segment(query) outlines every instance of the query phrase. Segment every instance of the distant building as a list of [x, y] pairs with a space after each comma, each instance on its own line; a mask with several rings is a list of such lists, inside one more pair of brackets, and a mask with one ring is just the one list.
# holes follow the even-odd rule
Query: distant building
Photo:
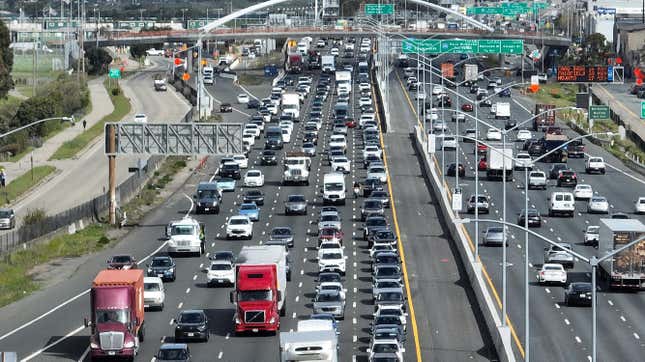
[[622, 57], [626, 68], [626, 75], [631, 74], [631, 70], [633, 67], [641, 65], [641, 60], [645, 61], [645, 59], [641, 59], [641, 51], [645, 46], [645, 24], [640, 23], [626, 24], [617, 23], [614, 28], [614, 45], [616, 46], [617, 54]]
[[322, 5], [322, 15], [323, 19], [328, 20], [333, 20], [339, 17], [340, 13], [340, 11], [339, 0], [323, 0]]

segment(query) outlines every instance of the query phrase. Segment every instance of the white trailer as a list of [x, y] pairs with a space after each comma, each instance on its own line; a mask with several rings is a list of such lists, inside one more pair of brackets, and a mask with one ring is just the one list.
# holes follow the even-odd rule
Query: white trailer
[[236, 260], [236, 267], [243, 265], [276, 265], [277, 275], [277, 288], [281, 295], [281, 298], [278, 302], [278, 309], [282, 310], [285, 305], [286, 295], [287, 273], [287, 269], [286, 252], [284, 247], [277, 245], [260, 245], [256, 246], [243, 246]]
[[323, 73], [331, 73], [335, 72], [335, 57], [332, 55], [325, 55], [321, 56], [321, 68]]
[[[600, 263], [600, 270], [609, 282], [610, 287], [614, 288], [640, 290], [645, 286], [645, 240], [644, 240]], [[600, 219], [600, 227], [598, 241], [598, 256], [601, 257], [612, 251], [617, 249], [633, 241], [645, 236], [645, 226], [640, 220], [634, 219]]]
[[496, 109], [495, 118], [498, 119], [510, 119], [511, 113], [511, 108], [510, 103], [506, 102], [497, 102], [496, 105]]
[[280, 361], [284, 362], [291, 361], [297, 361], [338, 362], [338, 341], [335, 332], [330, 330], [317, 330], [313, 331], [280, 332]]
[[504, 169], [506, 172], [506, 181], [513, 181], [513, 148], [507, 145], [507, 148], [504, 149], [502, 144], [492, 144], [487, 150], [487, 161], [488, 165], [487, 170], [487, 179], [490, 180], [496, 179], [501, 180], [503, 179]]
[[298, 93], [283, 93], [281, 101], [282, 114], [286, 115], [290, 115], [293, 117], [294, 121], [299, 119], [300, 115], [300, 99]]

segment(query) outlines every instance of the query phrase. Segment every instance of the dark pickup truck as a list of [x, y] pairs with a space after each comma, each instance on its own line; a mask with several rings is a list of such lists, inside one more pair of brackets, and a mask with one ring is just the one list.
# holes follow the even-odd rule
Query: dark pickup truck
[[581, 140], [577, 140], [572, 142], [567, 145], [567, 149], [568, 157], [571, 158], [584, 158], [585, 148], [584, 144]]

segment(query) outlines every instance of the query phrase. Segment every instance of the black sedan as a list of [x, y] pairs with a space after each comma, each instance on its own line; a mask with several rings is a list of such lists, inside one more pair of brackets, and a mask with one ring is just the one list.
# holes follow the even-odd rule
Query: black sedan
[[220, 112], [223, 113], [227, 113], [232, 112], [233, 109], [231, 104], [229, 103], [222, 103], [220, 106]]
[[154, 277], [158, 277], [165, 281], [169, 280], [173, 282], [176, 278], [176, 273], [175, 262], [171, 257], [167, 256], [156, 256], [158, 257], [153, 257], [151, 263], [147, 265], [147, 276]]
[[260, 102], [256, 99], [250, 99], [248, 103], [247, 104], [247, 108], [250, 109], [255, 109], [259, 108], [260, 104]]
[[203, 310], [182, 310], [175, 320], [175, 341], [181, 341], [191, 339], [206, 341], [209, 341], [208, 318]]
[[[540, 214], [537, 209], [532, 208], [528, 210], [528, 227], [540, 227], [541, 225], [541, 218]], [[517, 223], [518, 225], [523, 227], [525, 224], [525, 218], [526, 212], [524, 209], [519, 213]]]
[[564, 298], [564, 302], [567, 306], [578, 305], [590, 306], [592, 303], [592, 284], [587, 282], [574, 282], [569, 284], [565, 291]]
[[[457, 167], [455, 163], [451, 163], [448, 167], [446, 173], [447, 176], [453, 176], [453, 178], [456, 174]], [[458, 166], [459, 171], [459, 177], [465, 177], [465, 169], [464, 165], [460, 163]]]
[[264, 205], [264, 195], [262, 191], [260, 190], [254, 189], [256, 190], [249, 190], [245, 192], [243, 197], [244, 201], [244, 203], [248, 203], [253, 202], [257, 205], [260, 206]]
[[273, 150], [263, 150], [260, 158], [261, 160], [261, 164], [264, 165], [277, 165], [278, 162], [276, 152]]

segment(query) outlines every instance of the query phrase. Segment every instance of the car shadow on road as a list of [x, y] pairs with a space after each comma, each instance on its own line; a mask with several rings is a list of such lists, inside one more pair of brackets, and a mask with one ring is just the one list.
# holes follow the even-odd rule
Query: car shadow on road
[[89, 336], [71, 336], [67, 337], [61, 336], [53, 336], [43, 344], [47, 346], [64, 338], [61, 342], [49, 348], [42, 353], [43, 360], [48, 360], [56, 358], [63, 358], [69, 360], [78, 360], [89, 346]]
[[233, 334], [234, 332], [231, 327], [232, 327], [233, 323], [228, 323], [228, 321], [233, 321], [235, 310], [234, 308], [216, 308], [212, 309], [203, 309], [208, 318], [209, 322], [209, 330], [211, 334], [222, 336], [226, 336], [228, 334]]

